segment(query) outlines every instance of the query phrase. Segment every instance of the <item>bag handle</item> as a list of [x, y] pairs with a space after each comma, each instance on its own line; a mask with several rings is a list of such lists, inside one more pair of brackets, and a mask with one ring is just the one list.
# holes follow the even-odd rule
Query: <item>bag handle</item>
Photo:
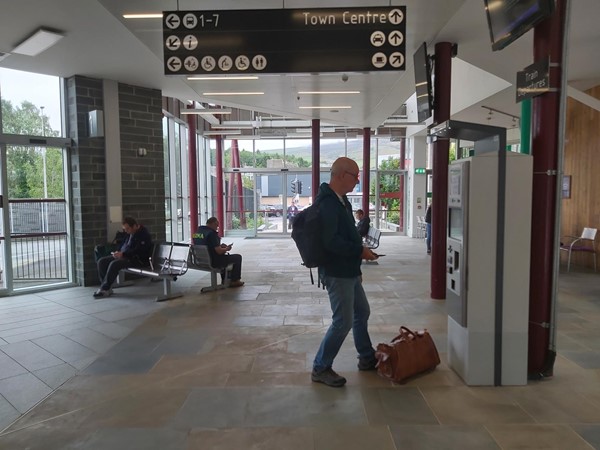
[[405, 326], [401, 326], [400, 329], [400, 335], [402, 335], [406, 334], [415, 338], [417, 337], [417, 334], [412, 331], [406, 327]]
[[399, 341], [403, 339], [416, 339], [423, 336], [423, 333], [415, 332], [404, 326], [401, 326], [399, 331], [401, 332], [398, 335], [392, 339], [391, 343], [393, 343]]

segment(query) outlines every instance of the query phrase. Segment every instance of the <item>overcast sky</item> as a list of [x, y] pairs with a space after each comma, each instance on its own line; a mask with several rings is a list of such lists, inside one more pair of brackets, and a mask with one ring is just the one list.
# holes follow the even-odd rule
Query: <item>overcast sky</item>
[[59, 131], [61, 126], [60, 107], [60, 86], [58, 77], [49, 76], [17, 71], [8, 69], [0, 68], [0, 95], [5, 99], [10, 101], [15, 106], [20, 106], [23, 101], [27, 100], [31, 102], [39, 108], [44, 106], [44, 115], [50, 118], [48, 122], [51, 126], [53, 130]]

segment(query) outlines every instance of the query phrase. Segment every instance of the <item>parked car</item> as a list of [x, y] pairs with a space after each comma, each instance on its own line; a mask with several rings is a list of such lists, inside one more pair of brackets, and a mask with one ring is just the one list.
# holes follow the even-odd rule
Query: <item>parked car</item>
[[265, 214], [269, 217], [281, 217], [283, 213], [282, 205], [260, 205], [259, 208], [258, 213], [261, 214]]

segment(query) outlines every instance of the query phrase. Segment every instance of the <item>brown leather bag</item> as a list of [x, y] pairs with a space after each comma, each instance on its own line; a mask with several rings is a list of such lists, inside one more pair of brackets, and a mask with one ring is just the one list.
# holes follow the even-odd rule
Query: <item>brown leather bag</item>
[[409, 378], [423, 372], [434, 369], [440, 362], [440, 358], [432, 338], [429, 333], [425, 330], [414, 332], [403, 326], [400, 329], [400, 334], [393, 339], [390, 344], [381, 343], [377, 345], [377, 350], [375, 355], [378, 360], [377, 370], [379, 375], [399, 383], [403, 383]]

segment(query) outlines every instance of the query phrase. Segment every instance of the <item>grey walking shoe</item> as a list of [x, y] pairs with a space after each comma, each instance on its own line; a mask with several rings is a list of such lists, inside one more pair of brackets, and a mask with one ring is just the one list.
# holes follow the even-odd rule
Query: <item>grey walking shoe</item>
[[111, 296], [113, 292], [113, 290], [111, 289], [106, 290], [98, 289], [93, 295], [94, 298], [105, 298]]
[[335, 387], [340, 387], [344, 386], [347, 380], [343, 377], [338, 374], [331, 368], [328, 368], [323, 371], [317, 372], [313, 369], [311, 376], [312, 381], [322, 383], [328, 386]]
[[372, 359], [363, 359], [359, 358], [358, 367], [359, 371], [367, 371], [376, 370], [377, 368], [378, 360], [374, 358]]

